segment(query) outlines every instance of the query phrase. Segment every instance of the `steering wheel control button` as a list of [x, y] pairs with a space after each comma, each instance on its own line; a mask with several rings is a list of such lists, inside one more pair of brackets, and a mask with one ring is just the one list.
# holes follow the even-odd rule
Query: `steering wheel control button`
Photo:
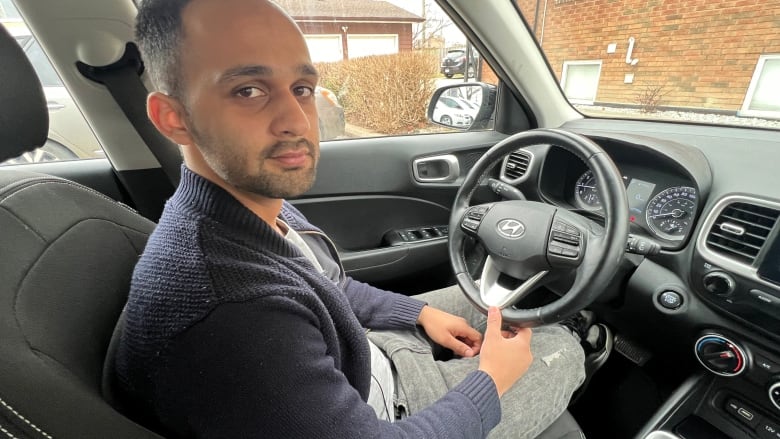
[[464, 218], [462, 222], [462, 226], [468, 231], [476, 232], [480, 224], [480, 222], [469, 218]]
[[696, 357], [703, 366], [710, 371], [718, 375], [727, 377], [736, 376], [742, 373], [746, 369], [747, 358], [743, 350], [740, 346], [723, 336], [718, 334], [710, 334], [702, 337], [695, 343], [695, 353]]
[[479, 221], [483, 218], [489, 209], [487, 206], [477, 206], [470, 208], [467, 212], [467, 216], [472, 219]]
[[752, 428], [757, 427], [761, 418], [754, 409], [746, 405], [737, 399], [731, 398], [726, 402], [725, 409], [728, 413], [735, 417], [736, 419]]
[[557, 232], [553, 231], [552, 237], [554, 241], [560, 242], [574, 246], [579, 246], [580, 242], [577, 236], [568, 234], [567, 233]]
[[490, 209], [491, 206], [481, 205], [479, 206], [474, 206], [468, 209], [461, 222], [462, 228], [467, 232], [476, 232], [480, 225], [482, 220]]
[[564, 250], [562, 247], [555, 245], [550, 245], [549, 247], [549, 251], [551, 254], [558, 255], [562, 255]]
[[683, 303], [683, 298], [681, 294], [677, 292], [673, 291], [664, 291], [658, 298], [660, 305], [664, 308], [670, 310], [675, 310], [681, 307]]
[[568, 259], [576, 259], [580, 257], [582, 243], [581, 232], [575, 227], [570, 224], [556, 219], [553, 224], [548, 247], [548, 254]]
[[734, 292], [736, 285], [735, 280], [727, 273], [720, 271], [712, 271], [703, 276], [702, 281], [704, 288], [711, 293], [722, 296], [727, 296]]

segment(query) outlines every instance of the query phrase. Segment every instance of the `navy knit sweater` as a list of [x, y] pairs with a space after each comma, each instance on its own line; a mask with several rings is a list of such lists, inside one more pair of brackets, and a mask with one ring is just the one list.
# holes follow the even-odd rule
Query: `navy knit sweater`
[[[315, 270], [303, 254], [224, 190], [183, 167], [180, 186], [170, 200], [134, 272], [124, 328], [117, 351], [116, 368], [120, 384], [127, 397], [146, 408], [169, 431], [179, 436], [210, 438], [371, 438], [398, 437], [421, 438], [483, 438], [500, 421], [500, 406], [492, 378], [477, 370], [431, 407], [395, 424], [379, 420], [366, 401], [370, 384], [370, 356], [364, 328], [385, 329], [413, 328], [423, 303], [409, 297], [380, 290], [346, 277], [337, 285]], [[295, 231], [322, 233], [286, 202], [280, 216]]]

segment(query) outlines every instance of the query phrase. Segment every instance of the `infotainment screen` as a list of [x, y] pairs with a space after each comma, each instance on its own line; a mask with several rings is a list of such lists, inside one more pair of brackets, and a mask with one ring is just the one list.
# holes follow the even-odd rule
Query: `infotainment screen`
[[780, 239], [775, 238], [764, 257], [762, 262], [758, 269], [758, 275], [762, 278], [773, 283], [780, 284]]

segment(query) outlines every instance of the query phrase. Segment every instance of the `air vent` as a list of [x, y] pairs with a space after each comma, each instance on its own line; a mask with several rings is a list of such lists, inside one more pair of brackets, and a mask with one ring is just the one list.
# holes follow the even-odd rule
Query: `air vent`
[[779, 210], [753, 204], [741, 202], [736, 202], [728, 205], [722, 210], [713, 224], [706, 239], [707, 246], [713, 251], [727, 257], [748, 265], [752, 264], [755, 260], [777, 220], [780, 214]]
[[516, 181], [522, 178], [526, 173], [530, 165], [532, 155], [526, 151], [515, 151], [509, 155], [505, 161], [503, 171], [502, 173], [506, 180], [511, 181]]

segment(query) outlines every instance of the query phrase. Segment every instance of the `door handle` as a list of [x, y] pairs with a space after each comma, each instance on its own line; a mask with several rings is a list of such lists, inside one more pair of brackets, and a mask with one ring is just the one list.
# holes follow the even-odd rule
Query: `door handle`
[[454, 181], [459, 177], [460, 173], [459, 163], [457, 157], [451, 154], [441, 155], [416, 159], [413, 163], [413, 173], [416, 180], [420, 182], [429, 183], [434, 182], [441, 183]]
[[50, 111], [54, 111], [59, 110], [65, 108], [65, 105], [59, 103], [55, 101], [47, 101], [47, 109]]

